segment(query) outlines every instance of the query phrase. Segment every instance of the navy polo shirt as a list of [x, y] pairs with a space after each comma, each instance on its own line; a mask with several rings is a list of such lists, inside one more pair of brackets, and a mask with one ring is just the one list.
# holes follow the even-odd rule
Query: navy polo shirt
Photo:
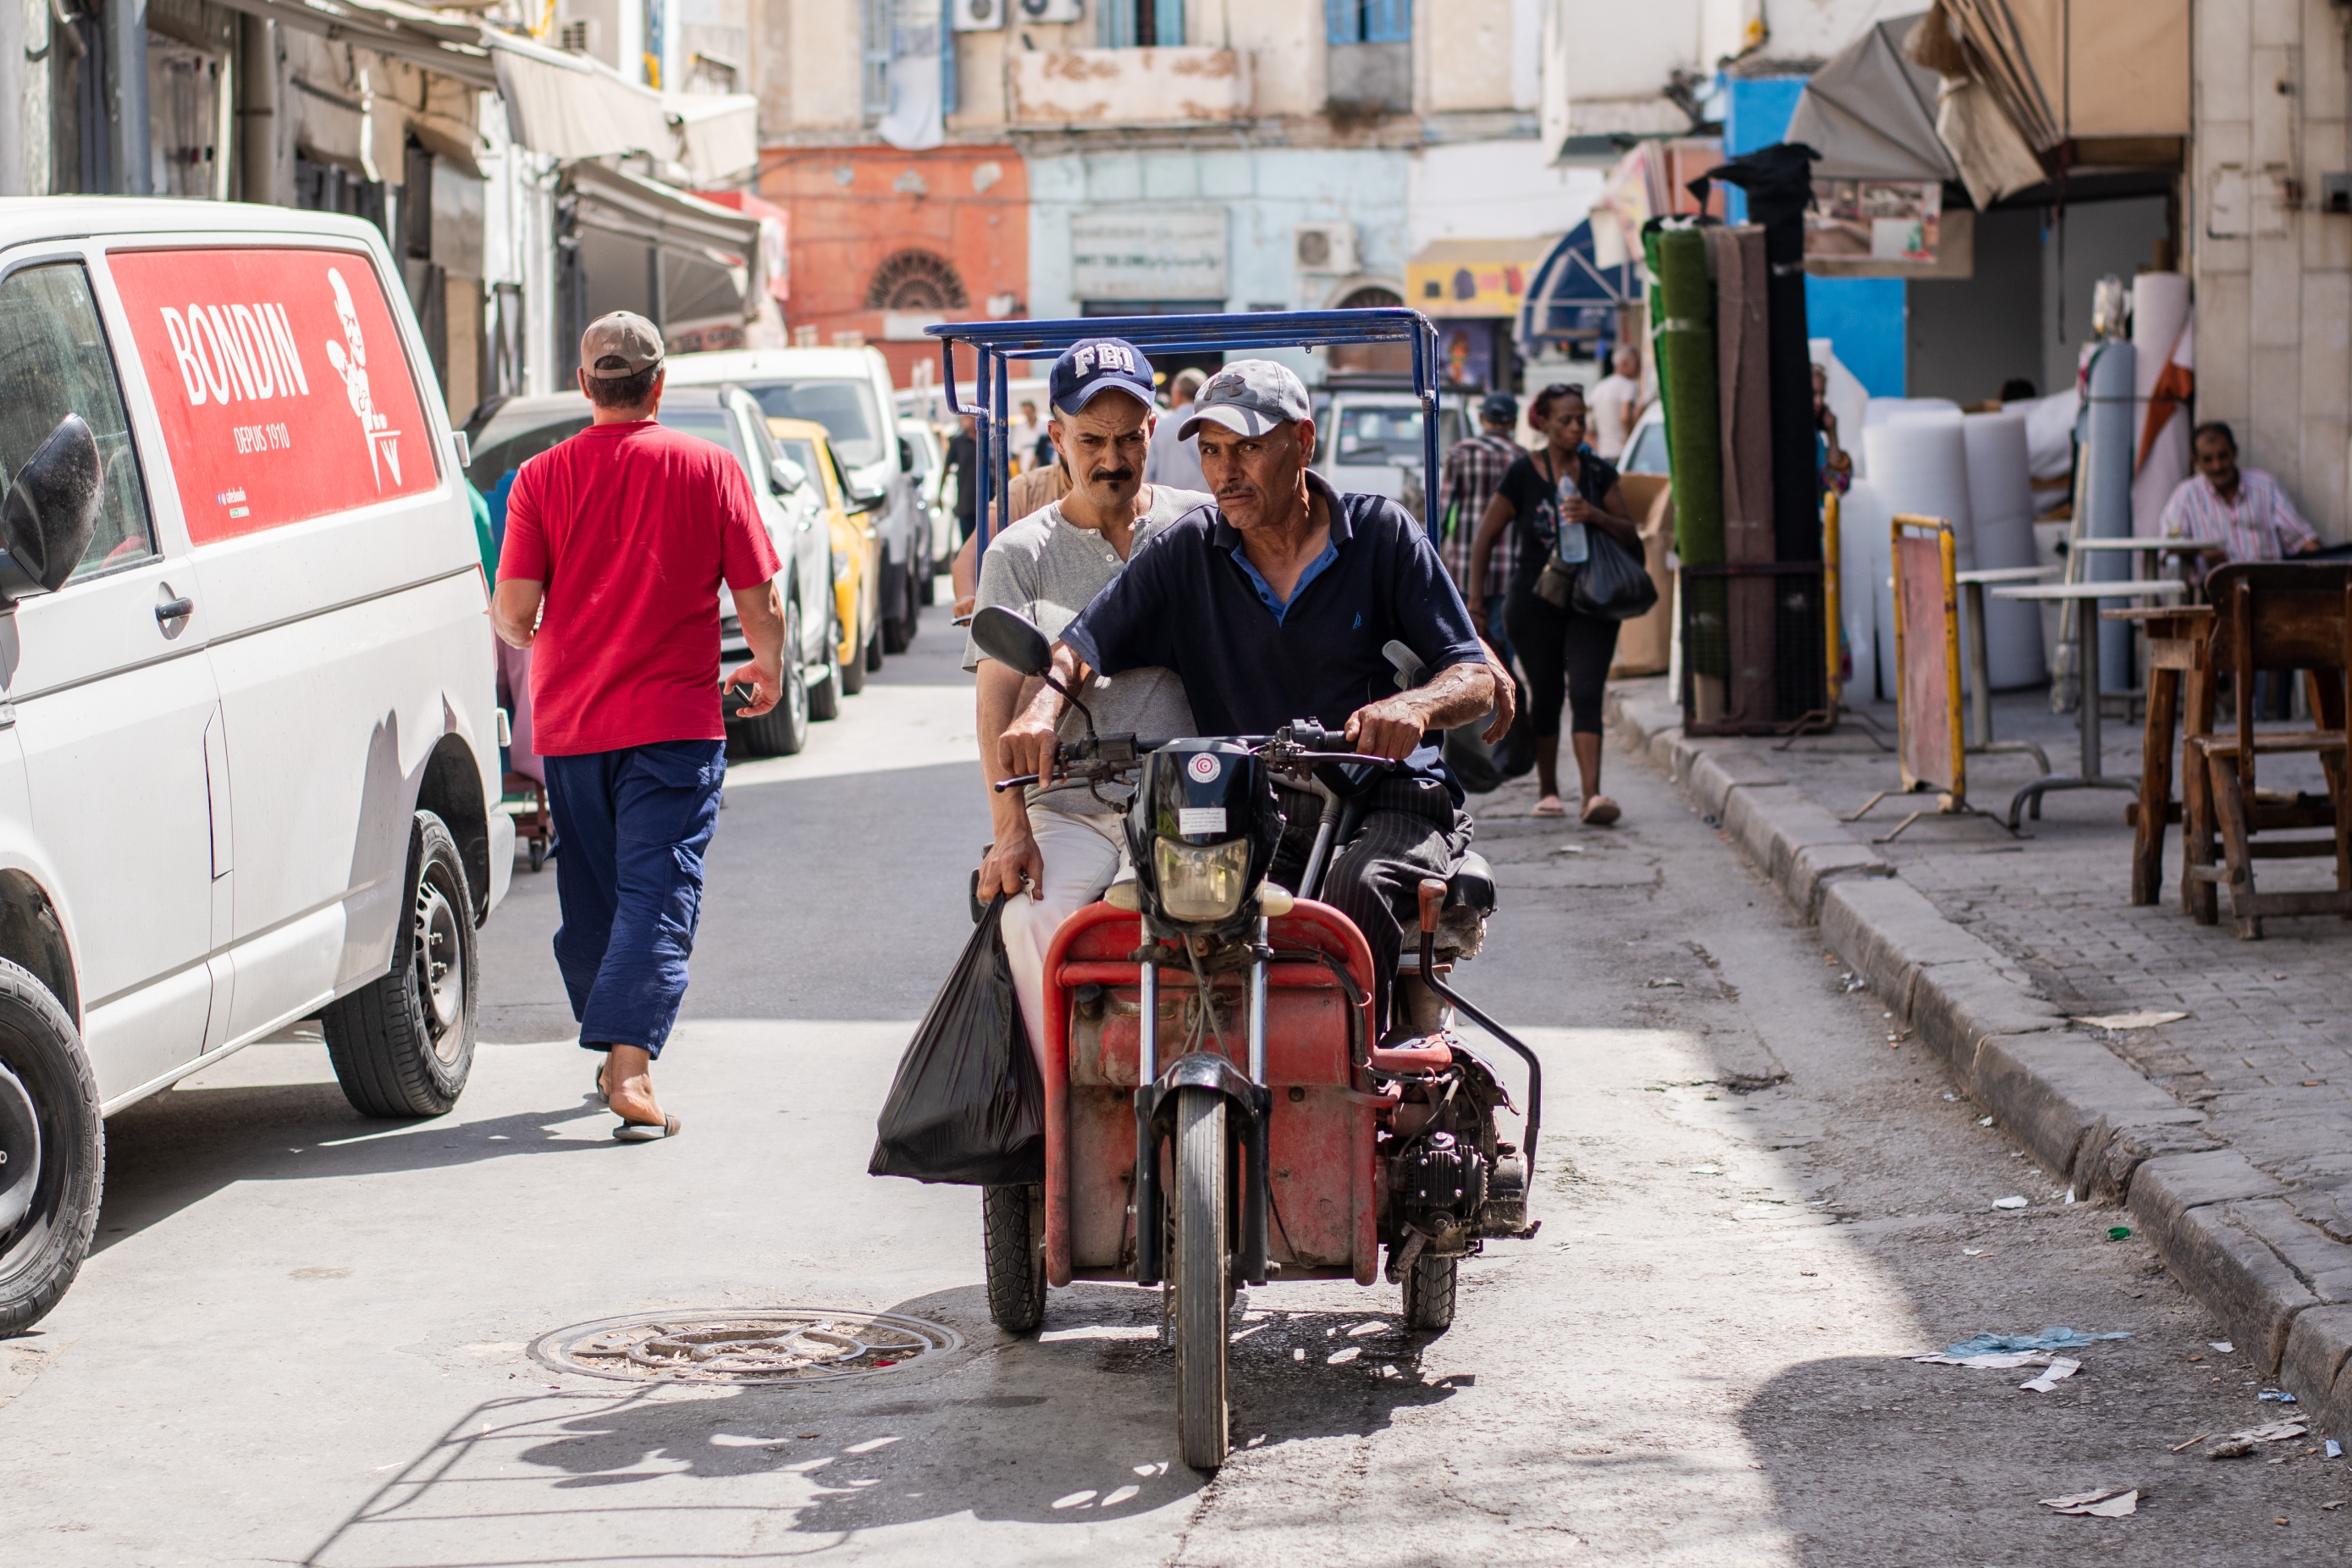
[[[1459, 593], [1423, 529], [1394, 502], [1378, 496], [1338, 493], [1311, 470], [1307, 483], [1327, 504], [1330, 520], [1329, 543], [1283, 602], [1246, 558], [1242, 536], [1213, 504], [1198, 507], [1168, 527], [1063, 633], [1063, 640], [1093, 668], [1110, 677], [1140, 667], [1165, 667], [1180, 676], [1201, 735], [1267, 734], [1293, 720], [1310, 719], [1336, 731], [1365, 705], [1396, 694], [1395, 668], [1381, 649], [1395, 639], [1420, 656], [1428, 673], [1486, 658]], [[1410, 773], [1445, 782], [1458, 806], [1464, 796], [1444, 766], [1434, 737], [1406, 759]]]

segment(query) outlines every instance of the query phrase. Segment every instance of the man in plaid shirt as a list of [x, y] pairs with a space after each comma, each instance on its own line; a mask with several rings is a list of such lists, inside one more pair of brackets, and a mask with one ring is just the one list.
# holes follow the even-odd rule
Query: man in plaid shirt
[[[1470, 583], [1469, 556], [1471, 543], [1487, 507], [1512, 462], [1525, 454], [1512, 437], [1519, 415], [1517, 399], [1506, 392], [1490, 393], [1480, 407], [1482, 432], [1459, 442], [1446, 454], [1442, 472], [1439, 515], [1448, 520], [1441, 554], [1461, 592], [1467, 594]], [[1517, 530], [1507, 530], [1493, 547], [1484, 581], [1494, 587], [1486, 606], [1488, 636], [1507, 662], [1515, 656], [1502, 631], [1505, 620], [1500, 606], [1516, 563]]]
[[2221, 544], [2231, 562], [2274, 561], [2317, 549], [2321, 541], [2267, 472], [2240, 468], [2234, 435], [2226, 424], [2212, 422], [2198, 427], [2193, 447], [2198, 472], [2178, 486], [2160, 516], [2164, 536]]

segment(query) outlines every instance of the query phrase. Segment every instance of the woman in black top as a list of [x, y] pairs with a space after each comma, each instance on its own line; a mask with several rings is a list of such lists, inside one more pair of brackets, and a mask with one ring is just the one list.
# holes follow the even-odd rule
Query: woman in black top
[[1504, 527], [1514, 528], [1513, 572], [1505, 607], [1508, 635], [1528, 677], [1541, 795], [1532, 815], [1542, 818], [1565, 816], [1559, 787], [1558, 752], [1562, 707], [1570, 707], [1571, 740], [1581, 784], [1580, 818], [1601, 826], [1618, 820], [1620, 806], [1601, 792], [1603, 692], [1621, 623], [1554, 605], [1535, 593], [1535, 584], [1556, 552], [1573, 563], [1590, 548], [1585, 530], [1602, 529], [1641, 557], [1644, 546], [1620, 492], [1616, 469], [1585, 446], [1587, 408], [1580, 386], [1558, 383], [1537, 395], [1529, 421], [1548, 435], [1545, 447], [1514, 460], [1482, 519], [1471, 552], [1469, 601], [1473, 621], [1485, 632], [1485, 563]]

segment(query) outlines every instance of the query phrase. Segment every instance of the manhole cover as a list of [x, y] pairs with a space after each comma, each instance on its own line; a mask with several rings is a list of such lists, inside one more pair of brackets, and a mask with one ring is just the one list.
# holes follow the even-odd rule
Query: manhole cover
[[958, 1333], [935, 1322], [895, 1314], [788, 1308], [734, 1311], [694, 1311], [634, 1315], [577, 1325], [545, 1334], [530, 1348], [532, 1358], [553, 1370], [618, 1381], [746, 1384], [805, 1383], [874, 1375], [903, 1369], [962, 1343]]

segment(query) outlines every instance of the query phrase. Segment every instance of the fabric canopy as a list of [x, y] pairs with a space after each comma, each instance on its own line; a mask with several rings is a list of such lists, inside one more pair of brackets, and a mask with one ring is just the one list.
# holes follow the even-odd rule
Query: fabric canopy
[[718, 95], [665, 94], [666, 110], [676, 123], [680, 159], [698, 185], [711, 185], [754, 168], [758, 162], [757, 97], [748, 94]]
[[578, 224], [708, 260], [724, 269], [732, 280], [738, 307], [746, 321], [757, 315], [767, 284], [761, 220], [649, 179], [586, 161], [568, 164], [562, 174], [577, 199], [573, 216]]
[[1513, 334], [1524, 352], [1541, 339], [1580, 330], [1581, 312], [1589, 309], [1612, 312], [1618, 307], [1639, 302], [1643, 296], [1639, 269], [1632, 262], [1606, 268], [1596, 265], [1592, 225], [1589, 219], [1574, 227], [1550, 249], [1529, 279]]
[[628, 82], [584, 56], [552, 50], [492, 31], [484, 35], [494, 47], [499, 89], [506, 106], [513, 142], [562, 161], [641, 152], [667, 163], [676, 157], [677, 141], [659, 93]]
[[454, 20], [401, 0], [222, 0], [229, 8], [340, 43], [349, 43], [415, 63], [436, 73], [485, 88], [496, 86], [496, 76], [484, 45], [486, 29], [472, 20]]
[[1958, 177], [1958, 167], [1937, 132], [1937, 105], [1941, 79], [1906, 58], [1902, 46], [1920, 16], [1914, 15], [1879, 22], [1812, 74], [1803, 89], [1782, 140], [1812, 147], [1821, 154], [1811, 172], [1816, 178], [1943, 182]]

